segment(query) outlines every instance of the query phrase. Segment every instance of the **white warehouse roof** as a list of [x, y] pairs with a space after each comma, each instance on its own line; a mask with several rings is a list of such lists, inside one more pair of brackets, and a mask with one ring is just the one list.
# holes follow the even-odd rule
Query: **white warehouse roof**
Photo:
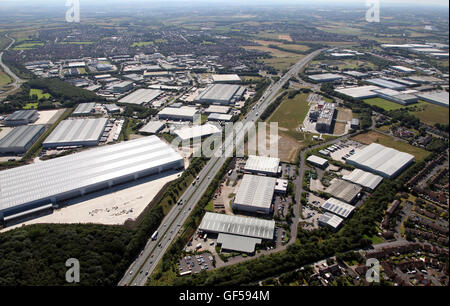
[[395, 150], [376, 143], [372, 143], [361, 150], [346, 160], [346, 163], [380, 175], [384, 177], [389, 178], [396, 176], [410, 164], [415, 160], [413, 155]]
[[184, 166], [184, 159], [175, 150], [155, 136], [151, 136], [108, 146], [104, 146], [83, 152], [6, 170], [0, 172], [0, 215], [6, 210], [20, 209], [25, 210], [35, 208], [38, 204], [43, 205], [50, 203], [52, 198], [58, 198], [67, 195], [79, 195], [81, 190], [88, 190], [104, 188], [111, 184], [118, 183], [128, 177], [143, 176], [174, 168], [180, 168]]
[[258, 172], [274, 174], [278, 173], [278, 171], [280, 160], [279, 158], [268, 157], [262, 156], [249, 155], [248, 159], [245, 165], [244, 170], [254, 172]]
[[338, 228], [343, 221], [344, 220], [340, 217], [328, 212], [323, 213], [318, 219], [319, 223], [321, 223], [329, 226], [335, 229]]
[[221, 129], [220, 129], [216, 126], [212, 124], [208, 124], [200, 125], [196, 125], [192, 127], [188, 127], [173, 131], [178, 136], [183, 140], [191, 139], [194, 138], [207, 136], [215, 134], [221, 133]]
[[45, 140], [43, 143], [43, 147], [55, 147], [59, 146], [82, 145], [97, 145], [103, 133], [108, 121], [108, 118], [98, 118], [94, 119], [75, 119], [63, 120], [52, 132]]
[[367, 188], [373, 190], [380, 184], [383, 179], [383, 177], [364, 171], [360, 169], [355, 169], [349, 174], [342, 177], [343, 179], [354, 183]]
[[273, 239], [275, 224], [275, 220], [269, 220], [254, 218], [236, 216], [206, 212], [199, 227], [200, 230], [209, 232], [222, 233], [251, 237], [265, 239]]
[[239, 82], [241, 81], [240, 77], [236, 74], [213, 74], [212, 77], [213, 81], [216, 82]]
[[341, 217], [346, 218], [349, 216], [354, 209], [354, 206], [351, 205], [341, 201], [334, 198], [331, 198], [322, 204], [321, 208], [333, 213]]
[[261, 176], [251, 175], [245, 174], [242, 180], [235, 197], [233, 204], [234, 205], [253, 207], [257, 209], [260, 208], [267, 210], [270, 210], [271, 205], [275, 189], [276, 182], [276, 178]]
[[368, 85], [366, 86], [350, 87], [346, 88], [336, 89], [335, 91], [353, 98], [358, 99], [362, 99], [375, 97], [378, 95], [372, 91], [374, 90], [381, 89], [380, 87], [372, 85]]
[[328, 162], [328, 160], [317, 156], [316, 155], [312, 155], [307, 158], [307, 161], [315, 165], [325, 166]]

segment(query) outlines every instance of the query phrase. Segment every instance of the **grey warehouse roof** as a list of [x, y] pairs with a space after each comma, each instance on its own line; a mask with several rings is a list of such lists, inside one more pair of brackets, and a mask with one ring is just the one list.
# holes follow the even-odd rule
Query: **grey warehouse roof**
[[235, 204], [249, 206], [265, 208], [270, 208], [273, 197], [274, 192], [276, 183], [276, 178], [262, 176], [250, 175], [244, 175], [235, 197], [234, 202]]
[[95, 108], [96, 104], [97, 103], [94, 102], [90, 103], [83, 103], [79, 104], [72, 114], [73, 115], [80, 115], [87, 114], [91, 113], [94, 108]]
[[128, 95], [120, 100], [118, 101], [121, 103], [137, 104], [139, 105], [141, 104], [150, 102], [156, 98], [163, 93], [161, 90], [147, 89], [139, 89], [134, 92]]
[[206, 212], [199, 227], [200, 230], [218, 233], [224, 233], [264, 239], [273, 239], [275, 225], [275, 221], [253, 218], [236, 216]]
[[380, 184], [383, 179], [381, 176], [370, 173], [359, 169], [355, 169], [349, 174], [342, 177], [343, 179], [373, 190]]
[[321, 223], [325, 224], [334, 228], [338, 228], [343, 221], [343, 219], [331, 213], [327, 212], [325, 212], [325, 213], [319, 216], [318, 221]]
[[201, 101], [226, 101], [230, 102], [240, 89], [242, 87], [239, 85], [219, 84], [215, 84], [211, 86], [210, 86], [206, 89], [198, 96], [196, 100]]
[[353, 206], [338, 200], [334, 198], [329, 198], [321, 207], [321, 208], [331, 212], [344, 218], [347, 218], [354, 209], [354, 207]]
[[256, 244], [261, 244], [262, 240], [259, 238], [246, 237], [242, 236], [232, 235], [224, 233], [220, 233], [218, 236], [217, 243], [222, 245], [222, 249], [231, 250], [241, 252], [254, 253]]
[[30, 125], [26, 126], [20, 126], [13, 129], [3, 138], [0, 141], [0, 151], [8, 150], [6, 149], [11, 148], [25, 147], [36, 135], [40, 133], [45, 129], [45, 125]]
[[6, 119], [7, 121], [26, 120], [30, 120], [37, 112], [37, 110], [18, 110], [20, 111], [15, 111], [13, 114], [9, 115]]
[[363, 188], [358, 185], [342, 180], [334, 178], [330, 183], [330, 186], [326, 188], [325, 192], [331, 194], [331, 195], [348, 203], [351, 203], [355, 198], [362, 190], [362, 189]]
[[278, 173], [278, 169], [280, 161], [280, 159], [278, 158], [269, 157], [261, 156], [249, 155], [249, 157], [245, 165], [244, 169], [248, 171], [259, 172], [270, 173], [274, 174]]
[[64, 120], [59, 124], [47, 138], [43, 143], [44, 146], [57, 145], [64, 145], [69, 143], [80, 142], [88, 142], [97, 141], [101, 136], [103, 132], [108, 121], [108, 119], [104, 118], [99, 118], [95, 119], [86, 119]]
[[98, 184], [104, 183], [149, 169], [157, 168], [174, 163], [179, 162], [183, 164], [184, 160], [175, 150], [155, 136], [151, 136], [108, 146], [104, 146], [90, 150], [33, 164], [6, 170], [0, 172], [0, 213], [4, 210], [25, 204], [48, 200], [47, 204], [52, 197]]
[[394, 176], [407, 165], [414, 161], [414, 157], [413, 155], [395, 150], [376, 143], [372, 143], [356, 153], [352, 157], [347, 158], [346, 163], [353, 165], [359, 168], [370, 171], [385, 177], [390, 177]]
[[162, 129], [165, 125], [165, 123], [161, 121], [150, 121], [143, 127], [139, 130], [139, 132], [144, 133], [155, 134]]

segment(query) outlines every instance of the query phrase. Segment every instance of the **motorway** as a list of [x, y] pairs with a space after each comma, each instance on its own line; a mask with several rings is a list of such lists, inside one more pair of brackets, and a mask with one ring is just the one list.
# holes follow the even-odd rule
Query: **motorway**
[[[21, 79], [9, 69], [9, 67], [3, 63], [2, 58], [4, 52], [2, 51], [0, 54], [0, 65], [3, 69], [5, 73], [9, 75], [13, 80], [13, 83], [7, 85], [13, 87], [9, 90], [8, 90], [1, 94], [1, 96], [5, 96], [5, 97], [19, 88], [21, 84], [26, 81]], [[5, 51], [9, 49], [15, 42], [15, 39], [9, 37], [6, 33], [5, 37], [9, 38], [12, 42], [3, 50]]]
[[[198, 175], [198, 179], [186, 189], [185, 193], [180, 197], [181, 205], [175, 205], [162, 221], [158, 229], [158, 237], [154, 240], [149, 239], [145, 247], [137, 258], [127, 270], [125, 274], [118, 284], [120, 286], [130, 285], [143, 286], [163, 256], [182, 228], [190, 213], [201, 198], [213, 179], [224, 165], [226, 158], [222, 153], [220, 157], [217, 157], [218, 153], [213, 155]], [[228, 150], [235, 147], [235, 144], [243, 144], [243, 139], [250, 125], [249, 123], [256, 122], [268, 106], [274, 101], [282, 87], [290, 78], [297, 75], [299, 71], [303, 67], [324, 49], [320, 49], [306, 56], [297, 63], [275, 83], [271, 84], [257, 103], [249, 112], [243, 121], [243, 131], [235, 130], [236, 139], [231, 135], [225, 139], [224, 144], [214, 150], [222, 152], [225, 147]]]

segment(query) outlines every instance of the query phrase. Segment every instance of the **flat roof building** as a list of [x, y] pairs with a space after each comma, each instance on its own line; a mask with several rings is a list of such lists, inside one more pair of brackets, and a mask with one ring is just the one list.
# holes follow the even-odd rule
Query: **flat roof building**
[[200, 103], [216, 104], [225, 105], [229, 105], [233, 104], [241, 99], [245, 91], [245, 87], [239, 85], [221, 84], [216, 84], [208, 86], [201, 94], [200, 92], [199, 96], [193, 101]]
[[229, 114], [211, 113], [208, 117], [208, 121], [220, 121], [227, 122], [231, 121], [231, 120], [233, 116]]
[[39, 118], [39, 114], [37, 110], [19, 110], [8, 116], [4, 121], [5, 126], [15, 126], [26, 125], [34, 122]]
[[224, 114], [228, 114], [231, 108], [227, 106], [219, 105], [208, 105], [210, 106], [206, 109], [204, 111], [205, 114], [217, 113]]
[[105, 104], [104, 106], [108, 113], [118, 113], [120, 112], [120, 108], [115, 104]]
[[160, 173], [168, 170], [184, 168], [184, 159], [175, 150], [155, 136], [151, 136], [116, 144], [92, 149], [83, 152], [6, 170], [0, 172], [0, 220], [12, 215], [29, 212], [29, 211], [46, 205], [53, 204], [82, 195], [146, 176]]
[[353, 98], [358, 99], [362, 99], [373, 98], [377, 96], [377, 95], [373, 90], [381, 89], [380, 87], [372, 85], [369, 85], [365, 86], [352, 87], [336, 89], [334, 90], [337, 92]]
[[448, 108], [449, 106], [449, 92], [443, 91], [436, 91], [434, 92], [427, 92], [419, 94], [418, 95], [419, 98], [427, 102], [446, 107]]
[[336, 111], [336, 104], [332, 103], [325, 103], [321, 110], [319, 115], [317, 119], [316, 128], [318, 132], [328, 133], [332, 133], [333, 121]]
[[354, 209], [354, 206], [351, 205], [339, 200], [334, 198], [330, 198], [322, 204], [321, 208], [325, 210], [335, 214], [343, 218], [346, 218], [350, 216]]
[[346, 163], [354, 166], [363, 170], [368, 171], [386, 178], [391, 178], [395, 177], [408, 167], [415, 160], [413, 155], [395, 150], [376, 143], [372, 143], [346, 159]]
[[[39, 138], [43, 134], [45, 130], [45, 125], [29, 125], [27, 126], [19, 126], [14, 128], [4, 137], [0, 141], [0, 153], [13, 153], [18, 154], [25, 153]], [[1, 188], [0, 191], [1, 194]]]
[[240, 236], [257, 238], [271, 240], [274, 238], [275, 222], [274, 220], [268, 220], [256, 218], [245, 217], [230, 215], [206, 212], [199, 226], [199, 230], [206, 232], [217, 233], [222, 233]]
[[269, 214], [272, 212], [272, 202], [274, 194], [276, 182], [276, 178], [252, 175], [245, 174], [236, 193], [233, 203], [233, 209], [252, 213]]
[[351, 174], [345, 175], [341, 178], [345, 180], [359, 185], [372, 191], [375, 190], [378, 185], [382, 182], [383, 178], [383, 177], [364, 171], [360, 169], [356, 169], [349, 173]]
[[232, 235], [224, 233], [219, 233], [217, 239], [217, 244], [221, 246], [221, 251], [232, 251], [248, 253], [254, 253], [257, 244], [261, 244], [262, 240], [263, 239], [250, 237]]
[[82, 103], [78, 105], [74, 111], [73, 110], [72, 116], [83, 116], [92, 115], [92, 113], [94, 113], [96, 105], [95, 101], [90, 103]]
[[128, 91], [132, 89], [133, 87], [133, 82], [129, 81], [123, 81], [116, 84], [112, 85], [112, 91], [116, 93], [123, 93]]
[[344, 79], [342, 78], [344, 77], [338, 74], [329, 73], [325, 73], [323, 74], [319, 74], [309, 75], [308, 78], [316, 82], [331, 82], [340, 80]]
[[182, 106], [184, 107], [177, 108], [171, 107], [167, 107], [161, 110], [158, 114], [159, 119], [161, 120], [184, 121], [192, 121], [192, 122], [196, 121], [200, 118], [200, 114], [198, 110], [196, 108], [187, 106]]
[[121, 103], [135, 104], [140, 105], [149, 103], [158, 97], [164, 92], [160, 90], [150, 89], [139, 89], [135, 91], [119, 100], [120, 104]]
[[98, 118], [94, 119], [75, 119], [63, 120], [50, 134], [43, 143], [43, 148], [50, 148], [70, 146], [94, 146], [98, 145], [108, 122], [108, 118]]
[[357, 118], [352, 118], [350, 127], [352, 128], [350, 129], [359, 130], [360, 128], [360, 120]]
[[312, 165], [319, 168], [324, 169], [328, 166], [328, 160], [317, 156], [316, 155], [312, 155], [308, 157], [306, 161]]
[[360, 186], [346, 181], [334, 178], [330, 183], [330, 186], [325, 189], [325, 192], [332, 195], [334, 197], [347, 203], [353, 203], [363, 189]]
[[236, 74], [214, 74], [210, 77], [212, 77], [214, 83], [236, 83], [241, 82], [241, 78]]
[[139, 130], [139, 132], [143, 134], [147, 134], [151, 135], [152, 134], [156, 134], [163, 130], [165, 126], [165, 122], [159, 121], [149, 121], [146, 125]]
[[373, 85], [391, 89], [398, 90], [404, 89], [407, 87], [403, 84], [397, 83], [386, 79], [381, 78], [377, 78], [373, 79], [370, 79], [365, 81]]
[[415, 72], [415, 70], [404, 66], [392, 66], [391, 68], [399, 72], [406, 73], [411, 73]]
[[183, 140], [186, 140], [195, 138], [199, 138], [221, 133], [221, 129], [220, 129], [216, 126], [212, 124], [206, 123], [208, 124], [200, 125], [196, 125], [192, 127], [188, 127], [179, 129], [174, 131], [175, 134]]
[[326, 227], [326, 226], [330, 227], [335, 230], [339, 228], [341, 225], [343, 221], [343, 219], [329, 212], [325, 212], [325, 213], [319, 216], [318, 221], [318, 225]]
[[278, 158], [261, 156], [249, 155], [243, 170], [253, 173], [257, 173], [269, 175], [276, 175], [279, 173], [279, 169], [280, 159]]
[[377, 93], [378, 97], [403, 105], [408, 105], [414, 103], [416, 103], [418, 100], [417, 96], [410, 94], [406, 94], [399, 91], [394, 90], [386, 88], [382, 89], [374, 90], [375, 93]]

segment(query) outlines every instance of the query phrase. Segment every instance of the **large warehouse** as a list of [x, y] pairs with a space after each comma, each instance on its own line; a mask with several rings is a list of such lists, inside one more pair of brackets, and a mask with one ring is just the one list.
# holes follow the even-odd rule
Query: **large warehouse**
[[354, 169], [350, 174], [346, 175], [345, 175], [341, 178], [345, 180], [359, 185], [372, 191], [376, 189], [377, 186], [381, 183], [383, 179], [381, 176], [373, 174], [369, 172], [364, 171], [360, 169]]
[[362, 99], [373, 98], [378, 96], [379, 95], [373, 91], [382, 88], [377, 86], [371, 85], [367, 85], [365, 86], [350, 87], [344, 88], [339, 88], [335, 90], [337, 92], [356, 99]]
[[139, 89], [119, 100], [120, 103], [124, 103], [141, 105], [144, 104], [149, 103], [158, 97], [163, 93], [161, 90], [147, 89]]
[[4, 121], [5, 126], [15, 126], [26, 125], [34, 122], [39, 118], [39, 114], [37, 110], [19, 110], [8, 116]]
[[43, 134], [45, 130], [45, 125], [31, 125], [27, 126], [22, 126], [16, 127], [9, 132], [5, 137], [0, 140], [0, 153], [13, 153], [18, 154], [25, 153], [39, 138]]
[[221, 84], [215, 84], [207, 87], [194, 101], [198, 103], [218, 104], [223, 105], [228, 105], [233, 104], [241, 99], [245, 91], [245, 87], [239, 85]]
[[427, 92], [419, 94], [418, 97], [427, 102], [446, 107], [448, 108], [449, 106], [449, 93], [445, 91], [439, 91], [435, 92]]
[[220, 129], [216, 126], [212, 124], [208, 124], [202, 125], [195, 125], [192, 127], [187, 127], [177, 130], [174, 131], [175, 134], [183, 140], [187, 140], [195, 138], [199, 138], [221, 133], [221, 129]]
[[410, 165], [415, 160], [413, 155], [395, 150], [376, 143], [372, 143], [356, 153], [352, 157], [347, 158], [346, 163], [367, 171], [380, 175], [385, 178], [394, 178]]
[[176, 107], [167, 107], [161, 110], [158, 114], [159, 119], [161, 120], [184, 121], [190, 121], [194, 122], [200, 118], [200, 114], [198, 110], [196, 108], [187, 106], [183, 106], [178, 108]]
[[248, 172], [264, 174], [273, 176], [279, 174], [279, 169], [280, 159], [278, 158], [269, 157], [261, 156], [249, 155], [249, 156], [243, 169]]
[[272, 202], [274, 194], [276, 182], [276, 178], [262, 176], [258, 176], [245, 174], [241, 182], [233, 202], [233, 209], [252, 213], [269, 214], [272, 212]]
[[41, 162], [6, 170], [0, 172], [0, 221], [6, 221], [20, 214], [26, 213], [55, 203], [146, 176], [173, 169], [184, 169], [184, 159], [175, 150], [155, 136], [151, 136], [116, 144], [97, 148], [78, 153]]
[[274, 240], [275, 221], [261, 219], [236, 216], [206, 212], [199, 226], [199, 230], [209, 233], [219, 234], [218, 235], [217, 243], [222, 244], [222, 249], [225, 250], [253, 253], [257, 244], [261, 243], [262, 239], [269, 240]]
[[241, 82], [241, 78], [236, 74], [214, 74], [210, 77], [212, 77], [214, 83], [237, 83]]
[[50, 148], [72, 146], [94, 146], [98, 145], [108, 122], [108, 118], [97, 118], [95, 119], [75, 119], [63, 120], [52, 132], [45, 140], [43, 143], [43, 148]]
[[90, 103], [82, 103], [78, 105], [74, 111], [73, 110], [72, 116], [86, 116], [91, 115], [95, 112], [96, 103], [94, 102]]
[[362, 190], [362, 187], [352, 183], [342, 180], [334, 178], [330, 183], [330, 186], [326, 188], [325, 192], [330, 194], [334, 197], [347, 203], [351, 203], [355, 201]]
[[308, 157], [306, 161], [310, 164], [316, 167], [318, 167], [322, 169], [326, 169], [324, 168], [328, 167], [328, 160], [317, 156], [316, 155], [312, 155]]
[[322, 83], [323, 82], [331, 82], [341, 80], [343, 79], [343, 76], [339, 74], [327, 73], [323, 73], [325, 74], [321, 74], [309, 75], [308, 78], [316, 82]]

